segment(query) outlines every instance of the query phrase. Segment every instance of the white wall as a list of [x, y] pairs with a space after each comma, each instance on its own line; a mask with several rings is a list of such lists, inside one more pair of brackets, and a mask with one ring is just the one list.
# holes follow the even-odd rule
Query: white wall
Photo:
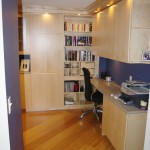
[[2, 0], [0, 0], [0, 42], [1, 40], [0, 47], [0, 120], [1, 118], [0, 123], [0, 150], [10, 150], [9, 132], [8, 125], [8, 119], [7, 110], [6, 95], [6, 91], [5, 78], [4, 57], [4, 52], [3, 37], [3, 33], [2, 16]]

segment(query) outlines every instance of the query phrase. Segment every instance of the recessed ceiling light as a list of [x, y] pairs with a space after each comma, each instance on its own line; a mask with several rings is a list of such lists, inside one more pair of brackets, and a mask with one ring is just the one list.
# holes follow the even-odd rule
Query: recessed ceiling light
[[79, 17], [81, 14], [78, 14]]
[[111, 6], [109, 5], [111, 4], [107, 4], [107, 7]]
[[94, 11], [96, 13], [99, 11], [96, 11], [98, 10]]

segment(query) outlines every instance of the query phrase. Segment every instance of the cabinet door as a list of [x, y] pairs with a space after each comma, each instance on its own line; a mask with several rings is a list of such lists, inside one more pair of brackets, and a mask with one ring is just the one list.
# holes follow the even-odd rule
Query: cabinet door
[[38, 110], [36, 111], [42, 110], [46, 110], [51, 109], [58, 108], [62, 107], [64, 103], [63, 102], [63, 90], [61, 89], [65, 89], [63, 87], [63, 75], [61, 74], [33, 74], [31, 75], [32, 81], [32, 100], [30, 105], [32, 110]]
[[46, 33], [46, 26], [47, 16], [44, 14], [30, 14], [30, 23], [29, 21], [30, 27], [30, 33], [34, 34], [35, 33]]
[[60, 108], [64, 106], [64, 99], [63, 95], [64, 93], [63, 88], [64, 90], [63, 83], [63, 74], [48, 74], [47, 77], [47, 91], [48, 97], [47, 102], [48, 100], [48, 105], [50, 109], [55, 108]]
[[47, 51], [47, 72], [50, 73], [63, 73], [63, 62], [62, 64], [63, 60], [64, 56], [63, 57], [64, 53], [63, 46], [64, 39], [63, 41], [64, 37], [63, 34], [47, 34], [47, 49], [46, 47]]
[[116, 149], [120, 150], [124, 149], [125, 143], [126, 121], [126, 115], [119, 107], [109, 100], [109, 97], [104, 96], [103, 107], [103, 123], [102, 127], [104, 128], [103, 131], [106, 135], [110, 141]]
[[143, 150], [144, 145], [145, 131], [146, 125], [147, 113], [140, 113], [136, 114], [132, 114], [128, 115], [128, 123], [127, 127], [126, 142], [126, 150]]
[[31, 76], [31, 80], [32, 96], [32, 100], [30, 104], [30, 108], [32, 111], [37, 110], [35, 111], [44, 110], [48, 110], [49, 106], [48, 108], [48, 99], [47, 95], [48, 91], [47, 86], [47, 75], [45, 74], [32, 74]]
[[46, 17], [47, 26], [46, 30], [47, 28], [47, 32], [48, 34], [51, 33], [60, 33], [60, 34], [64, 33], [64, 15], [60, 14], [48, 14]]
[[38, 34], [33, 34], [30, 36], [30, 40], [31, 54], [31, 72], [34, 73], [46, 73], [47, 71], [47, 60], [46, 45], [46, 34], [42, 34], [40, 33]]

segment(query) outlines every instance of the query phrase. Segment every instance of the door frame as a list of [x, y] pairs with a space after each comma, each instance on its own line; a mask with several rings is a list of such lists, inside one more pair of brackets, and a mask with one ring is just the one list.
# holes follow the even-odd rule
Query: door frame
[[0, 127], [0, 138], [1, 140], [0, 145], [0, 149], [10, 150], [10, 146], [9, 133], [8, 118], [7, 103], [6, 88], [5, 71], [4, 54], [3, 36], [3, 28], [2, 11], [2, 1], [0, 1], [0, 34], [1, 32], [0, 37], [0, 41], [2, 41], [0, 45], [0, 91], [1, 89], [0, 94], [0, 116], [1, 120]]

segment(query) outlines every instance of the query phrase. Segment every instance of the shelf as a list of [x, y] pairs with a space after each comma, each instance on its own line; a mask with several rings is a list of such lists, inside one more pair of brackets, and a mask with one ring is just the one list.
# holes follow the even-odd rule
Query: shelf
[[73, 93], [77, 94], [81, 94], [85, 92], [64, 92], [64, 94], [75, 94]]
[[[91, 22], [91, 18], [82, 18], [72, 17], [68, 19], [68, 17], [67, 17], [64, 24], [67, 31], [64, 31], [64, 41], [65, 39], [64, 46], [64, 54], [65, 52], [64, 59], [64, 101], [73, 101], [72, 104], [65, 105], [65, 107], [71, 108], [80, 107], [85, 103], [84, 89], [85, 85], [84, 80], [84, 76], [80, 74], [82, 74], [82, 67], [85, 66], [91, 70], [92, 69], [94, 70], [90, 71], [93, 73], [95, 70], [95, 57], [92, 50], [91, 49], [92, 41]], [[78, 90], [74, 90], [76, 85], [76, 81], [78, 84]], [[74, 92], [74, 91], [78, 91], [79, 92]]]
[[82, 76], [64, 76], [64, 79], [65, 81], [74, 80], [72, 81], [76, 80], [74, 81], [79, 80], [84, 80], [84, 77]]
[[29, 51], [19, 50], [19, 55], [30, 55], [30, 52]]
[[83, 35], [87, 35], [88, 36], [92, 34], [92, 32], [78, 31], [73, 32], [75, 31], [65, 31], [65, 33], [64, 31], [65, 35], [81, 35], [79, 36]]

